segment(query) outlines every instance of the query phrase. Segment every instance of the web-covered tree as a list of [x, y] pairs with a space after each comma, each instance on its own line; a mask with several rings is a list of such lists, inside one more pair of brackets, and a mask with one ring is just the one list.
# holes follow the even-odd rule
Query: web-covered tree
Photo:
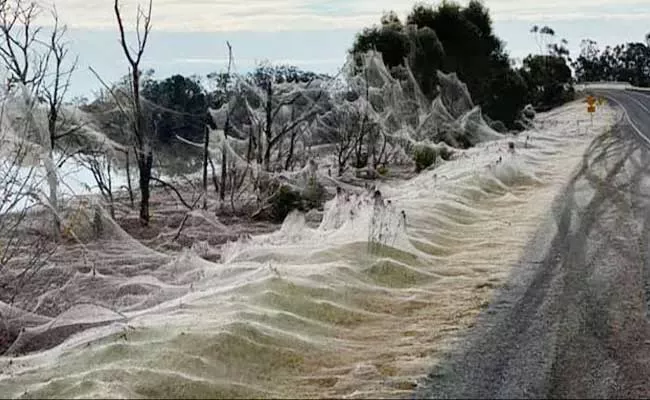
[[291, 66], [263, 64], [246, 78], [247, 86], [242, 92], [249, 105], [250, 117], [257, 130], [258, 137], [256, 141], [257, 161], [263, 165], [265, 170], [270, 171], [272, 154], [275, 148], [282, 152], [282, 142], [303, 124], [311, 122], [321, 110], [327, 98], [327, 92], [323, 84], [329, 77], [303, 71]]
[[381, 53], [385, 64], [394, 76], [399, 76], [400, 67], [408, 66], [417, 80], [423, 93], [431, 100], [437, 95], [436, 87], [437, 83], [435, 71], [443, 66], [444, 54], [443, 48], [436, 34], [431, 28], [414, 25], [404, 25], [394, 12], [389, 12], [382, 17], [379, 25], [364, 29], [357, 37], [350, 52], [355, 59], [357, 73], [362, 64], [362, 55], [371, 50]]
[[128, 44], [119, 5], [119, 0], [114, 1], [114, 12], [117, 20], [122, 48], [129, 65], [131, 76], [129, 97], [130, 103], [130, 113], [129, 118], [131, 126], [131, 139], [137, 163], [139, 173], [140, 203], [140, 222], [145, 226], [149, 225], [150, 215], [149, 209], [150, 193], [150, 185], [152, 177], [153, 159], [153, 148], [155, 136], [146, 121], [142, 107], [141, 90], [141, 74], [140, 65], [148, 40], [151, 29], [152, 0], [146, 11], [138, 7], [136, 27], [137, 39], [137, 46], [134, 50]]
[[[36, 116], [42, 103], [46, 108], [46, 129], [38, 129], [40, 122], [34, 119], [35, 124], [29, 139], [46, 149], [48, 155], [43, 159], [46, 171], [49, 190], [47, 198], [49, 207], [53, 212], [53, 236], [58, 237], [60, 229], [57, 167], [62, 166], [68, 156], [59, 143], [80, 129], [81, 125], [64, 111], [64, 99], [67, 94], [71, 77], [76, 67], [77, 59], [69, 56], [69, 44], [65, 39], [68, 28], [60, 23], [56, 9], [51, 10], [51, 26], [47, 33], [39, 23], [45, 9], [35, 2], [20, 0], [1, 0], [0, 8], [0, 63], [8, 73], [8, 85], [10, 89], [24, 90], [30, 95], [28, 101], [32, 102]], [[56, 161], [57, 152], [63, 156]]]
[[[366, 50], [374, 49], [382, 54], [386, 65], [393, 72], [407, 59], [414, 76], [426, 97], [431, 100], [438, 94], [436, 90], [437, 80], [436, 69], [447, 73], [455, 72], [462, 81], [466, 83], [474, 102], [481, 105], [488, 116], [502, 121], [512, 127], [526, 101], [525, 83], [512, 67], [502, 41], [495, 35], [488, 9], [479, 1], [473, 0], [465, 7], [451, 1], [444, 1], [436, 7], [423, 4], [416, 5], [407, 17], [406, 24], [402, 23], [394, 13], [385, 14], [380, 25], [364, 29], [357, 37], [350, 52], [357, 57]], [[509, 101], [502, 101], [507, 97]]]

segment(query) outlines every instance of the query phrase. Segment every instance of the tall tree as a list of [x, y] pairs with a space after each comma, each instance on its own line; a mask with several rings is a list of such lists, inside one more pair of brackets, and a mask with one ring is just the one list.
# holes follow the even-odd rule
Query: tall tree
[[576, 72], [576, 80], [580, 82], [597, 81], [616, 81], [627, 82], [641, 87], [650, 86], [650, 47], [648, 43], [634, 42], [623, 44], [619, 44], [613, 47], [608, 46], [600, 52], [595, 41], [587, 39], [582, 42], [580, 54], [572, 64]]
[[573, 94], [573, 90], [571, 86], [572, 78], [572, 73], [566, 61], [563, 57], [554, 55], [529, 55], [523, 62], [522, 74], [527, 83], [532, 102], [538, 109], [545, 110], [559, 105], [571, 99]]
[[[381, 24], [370, 28], [366, 28], [357, 36], [350, 53], [357, 57], [371, 50], [379, 51], [382, 54], [384, 62], [389, 69], [402, 65], [411, 52], [411, 44], [408, 37], [404, 31], [404, 26], [395, 13], [392, 12], [385, 15], [381, 18]], [[357, 64], [361, 65], [361, 60], [357, 58]]]
[[[390, 13], [383, 18], [381, 25], [366, 29], [358, 35], [351, 50], [353, 55], [369, 49], [375, 49], [382, 53], [386, 66], [398, 77], [396, 66], [404, 65], [405, 54], [409, 54], [408, 63], [423, 93], [431, 100], [437, 93], [435, 89], [438, 83], [436, 71], [455, 72], [462, 81], [466, 83], [474, 102], [481, 105], [489, 116], [500, 119], [511, 126], [521, 110], [518, 105], [525, 103], [525, 96], [521, 95], [521, 81], [512, 70], [508, 57], [501, 40], [494, 33], [489, 12], [480, 1], [472, 0], [464, 7], [452, 1], [445, 1], [435, 7], [423, 4], [416, 5], [407, 17], [405, 25]], [[523, 96], [506, 104], [502, 102], [506, 92], [510, 96], [515, 95]]]
[[132, 114], [131, 118], [132, 140], [139, 172], [139, 185], [141, 197], [140, 202], [140, 221], [146, 227], [150, 220], [149, 206], [150, 196], [150, 182], [152, 177], [153, 157], [153, 136], [151, 132], [151, 128], [146, 126], [145, 119], [143, 114], [140, 90], [140, 65], [147, 43], [151, 29], [152, 0], [150, 0], [146, 12], [138, 5], [136, 23], [137, 45], [136, 49], [131, 49], [127, 41], [119, 6], [119, 0], [114, 1], [114, 10], [119, 30], [121, 46], [130, 67], [131, 83]]
[[437, 81], [435, 71], [441, 68], [444, 60], [444, 51], [435, 31], [428, 27], [419, 27], [414, 24], [405, 26], [394, 12], [389, 12], [382, 16], [380, 24], [364, 30], [358, 34], [350, 52], [356, 60], [357, 73], [362, 64], [361, 56], [371, 50], [381, 53], [385, 64], [394, 76], [398, 77], [402, 71], [399, 67], [410, 67], [424, 94], [430, 99], [435, 98]]

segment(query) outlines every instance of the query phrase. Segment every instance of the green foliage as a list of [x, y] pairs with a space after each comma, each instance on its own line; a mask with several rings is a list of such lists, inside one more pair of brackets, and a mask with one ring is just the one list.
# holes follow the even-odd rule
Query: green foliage
[[382, 26], [364, 29], [362, 33], [358, 35], [352, 50], [353, 54], [361, 54], [371, 50], [376, 50], [382, 53], [384, 59], [384, 63], [390, 68], [398, 66], [403, 64], [404, 60], [408, 55], [410, 51], [410, 43], [408, 38], [403, 32], [403, 28], [401, 24], [396, 26]]
[[416, 166], [416, 171], [418, 173], [434, 164], [438, 155], [435, 149], [428, 146], [420, 146], [415, 149], [413, 158], [415, 162]]
[[562, 104], [573, 98], [572, 77], [571, 71], [564, 57], [556, 55], [529, 55], [524, 61], [521, 73], [529, 88], [529, 97], [537, 109], [543, 111]]
[[620, 44], [614, 47], [608, 46], [601, 52], [595, 41], [587, 39], [581, 43], [581, 53], [572, 65], [574, 67], [577, 81], [581, 82], [598, 81], [613, 81], [628, 82], [636, 86], [643, 87], [650, 87], [650, 43], [632, 43]]
[[202, 141], [207, 120], [207, 114], [208, 100], [200, 83], [197, 79], [180, 75], [174, 75], [161, 81], [150, 79], [144, 82], [142, 94], [147, 101], [144, 108], [153, 115], [158, 143], [165, 145], [169, 145], [176, 139], [176, 135], [195, 141]]
[[443, 47], [435, 31], [429, 27], [416, 28], [408, 29], [407, 34], [411, 44], [411, 48], [409, 58], [409, 66], [424, 95], [432, 100], [437, 93], [437, 76], [435, 71], [441, 68], [444, 58], [444, 52]]
[[382, 176], [384, 176], [388, 174], [389, 170], [384, 164], [377, 169], [377, 172]]
[[257, 66], [257, 68], [245, 77], [259, 87], [264, 89], [268, 89], [269, 85], [285, 83], [306, 83], [318, 78], [330, 78], [324, 74], [319, 74], [309, 71], [303, 70], [295, 66], [283, 64], [276, 65], [266, 62]]
[[490, 85], [489, 96], [486, 100], [483, 106], [483, 112], [494, 120], [502, 122], [507, 127], [514, 127], [515, 122], [524, 106], [528, 103], [529, 90], [528, 86], [520, 73], [511, 69], [501, 68], [493, 73]]
[[404, 66], [406, 61], [411, 69], [424, 94], [431, 99], [435, 96], [437, 81], [435, 70], [441, 68], [444, 55], [443, 48], [435, 32], [427, 27], [421, 27], [414, 25], [404, 26], [395, 13], [391, 12], [381, 17], [381, 25], [365, 29], [357, 36], [350, 53], [356, 57], [358, 65], [360, 62], [359, 56], [372, 49], [382, 53], [383, 61], [396, 79], [400, 71], [399, 67]]
[[402, 24], [394, 13], [389, 13], [382, 18], [381, 25], [365, 29], [358, 35], [351, 49], [353, 56], [373, 48], [382, 53], [385, 63], [394, 74], [407, 60], [415, 78], [425, 95], [431, 99], [436, 95], [437, 76], [435, 71], [456, 72], [460, 80], [467, 84], [468, 89], [475, 103], [482, 105], [485, 113], [494, 119], [502, 120], [507, 126], [512, 126], [526, 101], [527, 87], [520, 75], [512, 69], [502, 42], [494, 33], [489, 12], [480, 1], [472, 0], [465, 8], [452, 1], [444, 1], [436, 7], [420, 4], [415, 6], [407, 17], [406, 24]]

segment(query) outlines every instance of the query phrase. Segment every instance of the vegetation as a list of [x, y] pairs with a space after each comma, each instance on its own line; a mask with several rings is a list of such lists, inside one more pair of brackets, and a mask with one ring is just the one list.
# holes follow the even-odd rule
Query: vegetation
[[[458, 118], [470, 108], [479, 105], [490, 125], [501, 132], [526, 127], [520, 121], [525, 105], [531, 104], [538, 109], [548, 109], [572, 98], [572, 79], [566, 42], [553, 43], [555, 32], [549, 27], [532, 28], [541, 53], [527, 57], [520, 68], [514, 67], [501, 40], [495, 35], [489, 12], [480, 1], [473, 0], [466, 7], [447, 1], [435, 6], [415, 5], [404, 22], [393, 12], [385, 14], [378, 25], [365, 29], [357, 35], [350, 51], [352, 65], [345, 72], [346, 89], [329, 90], [339, 82], [333, 77], [302, 70], [294, 66], [263, 63], [250, 73], [239, 75], [231, 72], [232, 49], [228, 43], [229, 61], [228, 70], [207, 75], [207, 86], [201, 78], [177, 75], [155, 80], [151, 69], [140, 73], [140, 59], [145, 49], [150, 23], [151, 3], [147, 11], [138, 10], [141, 33], [135, 51], [127, 46], [117, 1], [115, 9], [121, 41], [131, 72], [118, 83], [108, 86], [85, 110], [96, 115], [103, 131], [127, 149], [126, 162], [133, 154], [139, 171], [140, 217], [146, 226], [148, 215], [148, 182], [152, 181], [172, 190], [182, 199], [182, 193], [155, 173], [167, 167], [160, 160], [174, 161], [174, 154], [184, 154], [175, 162], [183, 167], [183, 173], [193, 171], [201, 164], [203, 171], [203, 208], [207, 208], [209, 175], [223, 207], [229, 192], [231, 207], [246, 190], [255, 193], [259, 210], [280, 198], [300, 197], [300, 208], [320, 206], [313, 194], [322, 192], [316, 185], [304, 201], [305, 193], [288, 191], [282, 184], [273, 183], [271, 173], [306, 168], [311, 146], [333, 145], [336, 158], [335, 172], [340, 178], [352, 167], [371, 179], [379, 177], [388, 170], [389, 159], [402, 145], [419, 172], [434, 163], [437, 157], [448, 158], [449, 154], [426, 147], [412, 148], [391, 135], [405, 125], [417, 135], [434, 135], [433, 141], [463, 148], [471, 147], [476, 140], [459, 133], [459, 128], [452, 120], [431, 128], [420, 124], [422, 113], [439, 96], [453, 118]], [[368, 53], [378, 51], [392, 78], [408, 89], [413, 103], [387, 104], [380, 96], [390, 96], [369, 72], [367, 62]], [[465, 93], [444, 93], [440, 73], [451, 73], [466, 85]], [[386, 107], [397, 107], [400, 116], [378, 117], [386, 114]], [[95, 177], [102, 177], [97, 164], [86, 160], [93, 167]], [[102, 190], [105, 198], [112, 199], [112, 189]], [[285, 215], [284, 210], [277, 209], [273, 215]], [[154, 167], [154, 154], [160, 154]], [[108, 179], [101, 178], [104, 189]], [[191, 201], [181, 200], [190, 208]]]
[[[24, 304], [43, 306], [54, 315], [67, 306], [68, 271], [80, 282], [114, 270], [122, 275], [131, 261], [151, 270], [170, 259], [163, 253], [183, 248], [206, 249], [200, 256], [213, 256], [225, 241], [250, 233], [228, 226], [240, 222], [254, 233], [276, 228], [293, 211], [322, 210], [334, 187], [365, 186], [371, 194], [374, 180], [420, 173], [450, 159], [456, 150], [469, 148], [488, 136], [529, 127], [536, 110], [546, 110], [573, 99], [572, 64], [578, 80], [624, 80], [640, 86], [650, 86], [650, 43], [630, 43], [599, 51], [595, 43], [587, 40], [575, 62], [570, 58], [565, 41], [555, 42], [555, 32], [549, 27], [531, 29], [539, 50], [515, 66], [494, 31], [488, 9], [476, 0], [463, 7], [449, 0], [434, 6], [417, 4], [403, 21], [392, 11], [381, 17], [379, 24], [362, 30], [352, 44], [349, 60], [338, 77], [327, 76], [288, 65], [263, 63], [247, 74], [233, 73], [233, 48], [227, 42], [228, 68], [203, 77], [178, 75], [160, 78], [148, 67], [144, 56], [152, 29], [152, 1], [137, 11], [134, 27], [124, 26], [119, 0], [112, 1], [118, 38], [129, 73], [116, 82], [106, 82], [95, 73], [102, 88], [94, 100], [65, 102], [77, 59], [69, 55], [65, 26], [60, 25], [55, 11], [46, 30], [37, 25], [45, 9], [28, 0], [0, 0], [0, 64], [8, 73], [7, 87], [0, 96], [0, 302], [13, 304], [17, 294], [28, 298]], [[62, 198], [58, 171], [70, 158], [86, 169], [96, 182], [96, 196]], [[371, 252], [377, 243], [392, 244], [398, 236], [386, 236], [386, 228], [399, 232], [406, 227], [406, 213], [396, 214], [392, 205], [371, 221]], [[25, 332], [0, 312], [0, 355]], [[143, 239], [153, 251], [138, 259], [120, 240]], [[59, 263], [69, 269], [58, 278], [48, 266]], [[59, 257], [66, 251], [76, 259], [72, 268]], [[40, 183], [38, 164], [45, 165], [45, 191]], [[170, 192], [177, 205], [170, 206], [161, 192]], [[384, 204], [379, 191], [375, 191], [375, 206]], [[248, 224], [255, 217], [272, 223]], [[38, 284], [33, 283], [39, 271], [44, 272]], [[363, 206], [357, 197], [348, 205]], [[43, 217], [53, 220], [44, 230]], [[89, 240], [106, 239], [87, 247]], [[151, 218], [156, 210], [163, 218]], [[110, 262], [99, 258], [111, 254]], [[97, 275], [95, 263], [103, 269]]]
[[640, 87], [650, 87], [650, 34], [647, 34], [645, 43], [633, 42], [617, 45], [613, 47], [607, 46], [604, 50], [600, 50], [596, 42], [589, 39], [582, 40], [580, 54], [572, 64], [575, 71], [576, 81], [581, 82], [612, 81], [627, 82]]
[[488, 9], [479, 0], [472, 0], [465, 8], [451, 1], [442, 2], [437, 7], [420, 4], [413, 7], [404, 24], [393, 11], [381, 17], [380, 24], [363, 30], [357, 37], [350, 51], [358, 59], [360, 54], [373, 48], [383, 54], [385, 64], [396, 77], [400, 74], [400, 67], [408, 65], [424, 93], [431, 100], [438, 94], [436, 87], [438, 83], [435, 71], [454, 72], [465, 83], [475, 103], [480, 104], [485, 114], [492, 119], [503, 123], [509, 128], [516, 128], [522, 107], [531, 102], [541, 109], [547, 109], [572, 99], [571, 76], [566, 40], [559, 44], [552, 42], [555, 33], [550, 27], [533, 27], [532, 31], [539, 46], [539, 54], [527, 57], [522, 68], [518, 69], [513, 67], [502, 41], [495, 35]]
[[420, 146], [415, 150], [414, 157], [415, 166], [418, 173], [431, 166], [436, 162], [437, 154], [436, 150], [428, 146]]
[[[452, 2], [443, 2], [437, 7], [416, 4], [403, 24], [394, 13], [390, 13], [381, 18], [381, 25], [364, 29], [357, 37], [351, 49], [351, 54], [356, 55], [371, 49], [375, 49], [383, 54], [385, 63], [393, 73], [397, 73], [399, 66], [408, 65], [412, 70], [415, 78], [428, 98], [433, 99], [438, 93], [436, 87], [438, 83], [435, 71], [456, 72], [461, 81], [466, 83], [473, 100], [482, 106], [490, 117], [501, 120], [512, 127], [519, 111], [526, 104], [524, 82], [512, 69], [502, 41], [494, 34], [488, 10], [478, 1], [472, 0], [466, 8]], [[503, 103], [502, 98], [507, 96], [511, 101]]]
[[149, 79], [143, 83], [142, 95], [144, 99], [144, 103], [157, 121], [156, 128], [156, 139], [158, 143], [168, 146], [176, 142], [176, 135], [192, 141], [201, 141], [204, 135], [205, 127], [209, 120], [206, 111], [209, 105], [209, 98], [206, 94], [198, 78], [179, 75], [175, 75], [160, 81]]
[[[446, 143], [450, 147], [468, 148], [478, 140], [461, 130], [476, 131], [484, 115], [491, 128], [502, 132], [527, 126], [519, 120], [535, 116], [528, 104], [541, 111], [573, 99], [572, 61], [578, 80], [625, 79], [639, 85], [648, 85], [647, 44], [626, 44], [599, 53], [594, 42], [584, 42], [582, 54], [573, 62], [563, 40], [556, 44], [554, 31], [548, 27], [534, 27], [531, 31], [540, 52], [527, 56], [518, 68], [509, 58], [503, 42], [496, 36], [488, 9], [478, 0], [463, 6], [448, 0], [433, 6], [417, 3], [403, 21], [393, 11], [384, 14], [377, 25], [363, 29], [352, 43], [349, 68], [344, 68], [340, 79], [286, 65], [262, 64], [249, 74], [232, 73], [232, 49], [228, 43], [229, 64], [226, 72], [215, 72], [206, 77], [174, 75], [158, 79], [142, 60], [151, 30], [152, 3], [137, 12], [133, 45], [128, 42], [118, 0], [113, 3], [118, 35], [130, 73], [117, 82], [107, 83], [97, 76], [104, 87], [95, 99], [75, 107], [91, 116], [91, 125], [108, 142], [95, 146], [84, 131], [86, 121], [73, 121], [65, 111], [63, 101], [76, 61], [69, 59], [64, 39], [65, 27], [60, 27], [54, 13], [54, 33], [48, 38], [38, 28], [27, 31], [34, 37], [23, 35], [15, 21], [30, 27], [40, 9], [21, 0], [3, 0], [1, 10], [0, 33], [11, 48], [1, 47], [2, 64], [12, 72], [11, 82], [27, 87], [47, 109], [48, 128], [47, 147], [51, 153], [75, 158], [93, 173], [111, 215], [115, 215], [115, 190], [127, 189], [132, 208], [139, 199], [138, 213], [143, 227], [148, 225], [151, 213], [149, 207], [152, 187], [159, 186], [174, 193], [185, 207], [192, 211], [201, 197], [204, 210], [208, 208], [208, 187], [211, 182], [222, 206], [228, 201], [234, 211], [238, 199], [254, 193], [259, 211], [272, 204], [274, 217], [284, 216], [286, 209], [274, 203], [286, 201], [287, 209], [321, 208], [325, 190], [315, 177], [312, 147], [328, 146], [334, 159], [332, 169], [339, 179], [349, 172], [372, 179], [381, 177], [400, 160], [410, 160], [418, 172], [452, 155], [448, 148], [417, 145], [404, 139], [403, 129], [419, 142]], [[170, 174], [170, 163], [183, 175], [203, 168], [202, 193], [188, 201], [186, 192], [160, 176]], [[394, 84], [403, 87], [398, 101], [368, 60], [377, 51]], [[56, 213], [58, 188], [54, 166], [48, 171], [50, 188], [49, 204]], [[477, 105], [482, 112], [472, 114], [470, 128], [461, 127], [457, 120]], [[119, 169], [127, 172], [127, 186], [115, 187], [112, 177]], [[432, 124], [430, 117], [440, 105], [450, 111], [444, 119]], [[278, 173], [290, 173], [292, 186], [278, 180]], [[132, 185], [131, 168], [135, 165], [138, 177]], [[451, 83], [460, 89], [452, 94], [447, 88]], [[60, 227], [55, 216], [55, 232]]]
[[302, 198], [299, 192], [287, 186], [281, 186], [277, 194], [271, 201], [271, 217], [274, 222], [282, 222], [291, 211], [298, 209], [302, 209]]

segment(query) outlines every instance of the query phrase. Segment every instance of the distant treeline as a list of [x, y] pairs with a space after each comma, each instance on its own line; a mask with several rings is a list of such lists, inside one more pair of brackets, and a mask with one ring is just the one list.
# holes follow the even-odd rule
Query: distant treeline
[[[599, 50], [596, 43], [590, 40], [583, 40], [580, 54], [575, 60], [570, 57], [566, 39], [558, 40], [553, 28], [533, 26], [529, 33], [538, 51], [529, 55], [518, 64], [511, 59], [502, 40], [496, 36], [488, 9], [479, 0], [472, 0], [464, 7], [451, 1], [445, 1], [436, 6], [420, 4], [414, 6], [403, 22], [394, 11], [384, 14], [376, 25], [365, 28], [358, 33], [349, 51], [357, 66], [361, 65], [361, 56], [371, 49], [382, 53], [384, 63], [395, 79], [407, 79], [406, 74], [411, 73], [426, 97], [432, 100], [438, 95], [438, 70], [448, 73], [453, 72], [465, 83], [474, 103], [481, 106], [484, 116], [499, 130], [525, 128], [519, 122], [522, 111], [527, 104], [532, 104], [537, 111], [544, 111], [574, 99], [573, 83], [585, 81], [625, 81], [640, 86], [650, 86], [650, 48], [647, 43], [629, 43]], [[232, 74], [216, 73], [208, 75], [206, 80], [196, 76], [187, 77], [176, 75], [160, 80], [154, 79], [152, 70], [144, 72], [142, 94], [150, 103], [157, 119], [156, 136], [160, 145], [172, 143], [179, 134], [188, 139], [200, 141], [203, 136], [206, 123], [212, 120], [205, 111], [209, 108], [220, 108], [235, 80]], [[239, 78], [261, 88], [271, 82], [308, 82], [314, 79], [330, 79], [330, 77], [287, 65], [274, 65], [266, 63]], [[117, 85], [128, 86], [128, 77]], [[574, 77], [570, 65], [575, 69]]]
[[582, 41], [580, 54], [573, 64], [577, 82], [609, 81], [628, 82], [636, 86], [643, 87], [650, 87], [650, 34], [647, 34], [645, 43], [634, 42], [616, 45], [615, 47], [607, 46], [604, 50], [600, 50], [596, 42], [587, 38]]
[[351, 50], [352, 55], [371, 49], [376, 49], [384, 55], [384, 61], [394, 75], [400, 75], [403, 65], [409, 65], [427, 97], [433, 98], [436, 94], [436, 70], [455, 72], [462, 81], [466, 83], [473, 100], [482, 107], [484, 114], [494, 120], [499, 120], [510, 128], [516, 128], [520, 113], [526, 104], [532, 104], [538, 109], [547, 109], [573, 98], [572, 79], [566, 42], [555, 43], [555, 33], [550, 27], [534, 27], [531, 31], [539, 47], [539, 53], [526, 58], [521, 67], [516, 67], [506, 51], [504, 42], [495, 35], [488, 9], [479, 1], [473, 0], [465, 7], [449, 1], [433, 6], [419, 4], [414, 7], [403, 23], [394, 12], [386, 13], [377, 25], [365, 29], [358, 34]]

